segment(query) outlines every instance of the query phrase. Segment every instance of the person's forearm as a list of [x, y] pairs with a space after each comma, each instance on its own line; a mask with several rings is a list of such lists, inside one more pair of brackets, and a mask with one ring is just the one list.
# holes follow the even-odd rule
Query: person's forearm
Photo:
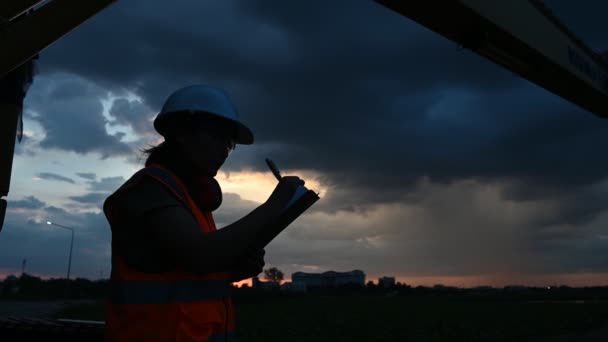
[[207, 252], [212, 255], [214, 259], [221, 260], [221, 267], [229, 267], [235, 264], [241, 256], [245, 254], [253, 248], [257, 237], [264, 235], [265, 231], [276, 219], [280, 213], [275, 207], [266, 204], [262, 204], [244, 217], [233, 223], [212, 233], [206, 235], [205, 243], [208, 247]]
[[178, 262], [189, 271], [200, 273], [226, 271], [235, 267], [240, 257], [262, 247], [278, 234], [275, 230], [276, 223], [289, 199], [293, 196], [293, 186], [290, 182], [292, 178], [284, 177], [280, 184], [267, 201], [239, 220], [219, 230], [209, 233], [204, 233], [189, 209], [183, 206], [173, 206], [149, 213], [144, 217], [152, 238], [164, 247], [164, 252], [175, 257]]
[[262, 232], [278, 217], [280, 208], [266, 203], [258, 207], [241, 219], [223, 228], [211, 233], [204, 233], [195, 218], [186, 208], [181, 206], [169, 207], [150, 213], [144, 217], [142, 223], [147, 229], [149, 236], [163, 253], [174, 258], [187, 270], [198, 273], [226, 271], [235, 267], [242, 257], [248, 253], [256, 236], [263, 236]]

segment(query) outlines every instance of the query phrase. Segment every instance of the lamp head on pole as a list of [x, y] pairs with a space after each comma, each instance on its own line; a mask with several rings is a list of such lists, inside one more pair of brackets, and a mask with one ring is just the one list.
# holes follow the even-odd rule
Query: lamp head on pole
[[53, 223], [50, 221], [45, 222], [49, 225], [50, 225]]

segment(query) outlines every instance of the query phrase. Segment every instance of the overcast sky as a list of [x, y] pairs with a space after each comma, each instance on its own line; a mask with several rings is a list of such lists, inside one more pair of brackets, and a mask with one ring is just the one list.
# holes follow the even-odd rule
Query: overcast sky
[[[38, 73], [25, 101], [25, 138], [16, 148], [7, 216], [0, 237], [0, 274], [19, 273], [23, 258], [27, 259], [26, 272], [46, 276], [63, 276], [67, 268], [70, 232], [43, 222], [50, 220], [76, 229], [72, 276], [94, 278], [107, 277], [110, 270], [110, 230], [101, 208], [104, 199], [144, 164], [137, 151], [163, 141], [150, 124], [166, 98], [174, 89], [199, 82], [224, 88], [233, 99], [244, 122], [255, 132], [255, 145], [238, 147], [218, 176], [226, 196], [222, 207], [214, 213], [220, 227], [231, 223], [267, 199], [276, 183], [263, 161], [270, 156], [285, 173], [301, 175], [309, 187], [321, 193], [321, 200], [267, 247], [266, 263], [287, 273], [363, 270], [372, 281], [385, 274], [411, 284], [447, 284], [461, 286], [523, 284], [608, 285], [608, 161], [604, 152], [608, 146], [608, 120], [601, 119], [373, 1], [197, 1], [121, 0], [41, 52]], [[553, 0], [544, 2], [573, 31], [596, 51], [608, 50], [607, 2]]]

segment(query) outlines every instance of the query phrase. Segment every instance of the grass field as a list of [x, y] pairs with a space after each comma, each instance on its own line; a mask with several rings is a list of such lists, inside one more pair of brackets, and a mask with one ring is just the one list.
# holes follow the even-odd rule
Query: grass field
[[[449, 298], [394, 296], [354, 296], [317, 296], [260, 298], [235, 303], [238, 341], [536, 341], [553, 336], [584, 332], [608, 325], [608, 302], [524, 302], [468, 300]], [[99, 304], [70, 307], [60, 314], [61, 318], [103, 320], [103, 306]]]

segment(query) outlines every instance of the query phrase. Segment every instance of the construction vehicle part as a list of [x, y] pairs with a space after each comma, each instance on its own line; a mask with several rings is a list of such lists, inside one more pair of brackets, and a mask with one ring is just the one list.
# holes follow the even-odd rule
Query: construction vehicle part
[[[0, 147], [0, 197], [7, 196], [9, 191], [15, 145], [15, 134], [21, 126], [22, 105], [25, 94], [33, 76], [33, 62], [42, 50], [117, 0], [54, 0], [50, 1], [30, 0], [23, 0], [17, 1], [3, 0], [0, 5], [0, 51], [3, 51], [3, 57], [0, 61], [0, 88], [2, 92], [0, 96], [0, 132], [2, 141]], [[6, 199], [0, 198], [0, 231], [2, 228], [7, 205]], [[10, 94], [5, 94], [8, 88]]]
[[608, 118], [608, 61], [588, 47], [559, 21], [540, 0], [511, 0], [507, 1], [463, 0], [446, 1], [438, 0], [412, 1], [404, 0], [374, 0], [399, 13], [494, 62], [530, 81], [600, 117]]

